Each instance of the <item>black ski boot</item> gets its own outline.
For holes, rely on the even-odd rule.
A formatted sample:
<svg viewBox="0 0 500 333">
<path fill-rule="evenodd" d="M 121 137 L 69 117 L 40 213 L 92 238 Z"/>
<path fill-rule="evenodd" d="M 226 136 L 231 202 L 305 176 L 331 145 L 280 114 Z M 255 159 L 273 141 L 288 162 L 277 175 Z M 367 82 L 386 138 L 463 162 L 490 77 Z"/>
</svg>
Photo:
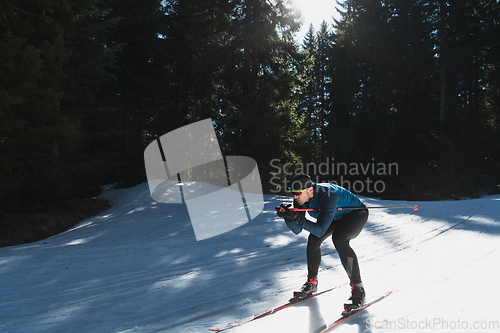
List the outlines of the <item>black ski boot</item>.
<svg viewBox="0 0 500 333">
<path fill-rule="evenodd" d="M 345 310 L 349 311 L 360 307 L 364 304 L 366 299 L 364 287 L 361 284 L 357 286 L 353 286 L 351 289 L 351 296 L 348 300 L 344 305 Z"/>
<path fill-rule="evenodd" d="M 318 280 L 309 278 L 306 282 L 302 287 L 300 291 L 298 291 L 294 292 L 294 297 L 290 300 L 293 301 L 297 301 L 306 298 L 310 296 L 314 293 L 317 292 L 318 286 Z"/>
</svg>

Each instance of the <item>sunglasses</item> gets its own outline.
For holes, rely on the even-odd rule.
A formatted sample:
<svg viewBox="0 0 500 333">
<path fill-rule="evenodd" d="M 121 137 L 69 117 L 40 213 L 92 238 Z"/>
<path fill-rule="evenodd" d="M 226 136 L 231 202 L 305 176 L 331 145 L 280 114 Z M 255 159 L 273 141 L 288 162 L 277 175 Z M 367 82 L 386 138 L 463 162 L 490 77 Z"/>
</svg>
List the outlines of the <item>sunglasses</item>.
<svg viewBox="0 0 500 333">
<path fill-rule="evenodd" d="M 305 189 L 297 191 L 293 191 L 290 189 L 289 188 L 289 193 L 293 196 L 299 196 L 305 192 L 306 191 L 308 190 L 306 189 Z"/>
</svg>

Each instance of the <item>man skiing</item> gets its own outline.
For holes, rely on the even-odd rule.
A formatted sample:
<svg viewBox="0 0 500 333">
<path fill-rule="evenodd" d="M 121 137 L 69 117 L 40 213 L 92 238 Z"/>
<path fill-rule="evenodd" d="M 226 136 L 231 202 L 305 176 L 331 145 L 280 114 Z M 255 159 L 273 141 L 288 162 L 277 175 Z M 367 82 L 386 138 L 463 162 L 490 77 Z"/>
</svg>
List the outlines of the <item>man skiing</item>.
<svg viewBox="0 0 500 333">
<path fill-rule="evenodd" d="M 349 244 L 350 240 L 356 238 L 364 227 L 368 218 L 368 209 L 364 208 L 352 210 L 337 210 L 337 207 L 365 207 L 356 195 L 344 188 L 333 184 L 319 184 L 312 182 L 310 176 L 300 173 L 292 178 L 289 190 L 294 199 L 293 208 L 289 205 L 283 205 L 277 209 L 277 215 L 285 219 L 286 224 L 295 234 L 299 234 L 303 229 L 310 232 L 307 245 L 307 260 L 308 272 L 307 281 L 299 292 L 294 292 L 294 297 L 299 299 L 307 297 L 317 291 L 318 285 L 318 272 L 321 259 L 321 253 L 320 246 L 324 240 L 331 236 L 335 247 L 339 255 L 342 264 L 350 279 L 351 291 L 351 296 L 344 306 L 347 311 L 361 306 L 365 301 L 365 291 L 361 279 L 357 256 Z M 304 211 L 294 211 L 294 208 L 305 208 L 314 209 L 314 211 L 309 211 L 309 215 L 317 219 L 316 223 L 306 219 Z"/>
</svg>

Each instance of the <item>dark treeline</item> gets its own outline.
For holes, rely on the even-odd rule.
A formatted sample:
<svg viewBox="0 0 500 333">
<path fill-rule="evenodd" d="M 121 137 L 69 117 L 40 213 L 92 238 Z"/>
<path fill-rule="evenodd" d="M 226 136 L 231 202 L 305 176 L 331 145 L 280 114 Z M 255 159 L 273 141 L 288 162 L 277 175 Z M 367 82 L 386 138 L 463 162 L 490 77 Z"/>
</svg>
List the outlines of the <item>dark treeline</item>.
<svg viewBox="0 0 500 333">
<path fill-rule="evenodd" d="M 99 185 L 118 182 L 127 187 L 145 181 L 143 151 L 149 143 L 165 133 L 198 120 L 212 118 L 224 154 L 249 156 L 257 160 L 264 188 L 270 192 L 287 177 L 278 167 L 294 172 L 297 165 L 329 163 L 328 172 L 321 169 L 304 170 L 323 181 L 384 181 L 384 193 L 372 193 L 365 185 L 356 192 L 402 199 L 447 198 L 499 191 L 500 47 L 499 3 L 495 0 L 425 1 L 392 0 L 388 1 L 348 0 L 338 3 L 343 18 L 330 27 L 324 23 L 318 32 L 311 28 L 301 43 L 294 41 L 300 20 L 285 1 L 246 0 L 180 1 L 141 0 L 2 0 L 0 10 L 0 210 L 13 211 L 44 208 L 66 198 L 99 194 Z M 336 162 L 351 166 L 341 175 L 333 171 Z M 353 171 L 352 165 L 370 166 L 369 172 Z M 396 175 L 380 168 L 398 164 Z"/>
<path fill-rule="evenodd" d="M 318 32 L 308 31 L 304 45 L 315 64 L 308 72 L 309 82 L 302 88 L 301 105 L 297 111 L 305 116 L 309 142 L 307 153 L 301 154 L 311 160 L 321 161 L 330 156 L 341 162 L 370 163 L 383 166 L 398 163 L 398 176 L 379 177 L 386 183 L 385 197 L 421 199 L 466 196 L 473 197 L 499 191 L 499 180 L 500 136 L 498 120 L 500 104 L 499 86 L 500 54 L 499 1 L 448 1 L 444 0 L 430 1 L 401 0 L 383 1 L 348 0 L 341 3 L 344 18 L 330 31 L 325 23 Z"/>
</svg>

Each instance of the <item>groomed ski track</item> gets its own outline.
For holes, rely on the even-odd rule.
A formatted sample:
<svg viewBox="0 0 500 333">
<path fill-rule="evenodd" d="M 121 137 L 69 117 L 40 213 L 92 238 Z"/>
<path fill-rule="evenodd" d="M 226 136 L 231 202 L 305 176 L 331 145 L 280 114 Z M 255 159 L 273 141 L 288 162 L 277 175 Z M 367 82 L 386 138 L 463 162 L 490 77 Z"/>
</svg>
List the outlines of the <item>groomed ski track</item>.
<svg viewBox="0 0 500 333">
<path fill-rule="evenodd" d="M 291 202 L 291 198 L 266 195 L 264 211 L 255 219 L 241 227 L 223 235 L 197 242 L 184 204 L 156 204 L 150 196 L 148 187 L 145 183 L 130 189 L 105 191 L 102 196 L 111 200 L 112 209 L 82 222 L 67 232 L 39 242 L 0 249 L 0 332 L 204 332 L 261 312 L 287 301 L 295 290 L 305 282 L 305 250 L 308 232 L 295 236 L 275 214 L 274 207 Z M 352 244 L 357 253 L 368 299 L 389 290 L 395 291 L 391 296 L 347 320 L 337 329 L 342 332 L 465 331 L 498 332 L 500 328 L 499 306 L 486 300 L 499 300 L 500 258 L 500 195 L 460 201 L 418 202 L 386 201 L 361 197 L 366 206 L 418 205 L 419 209 L 372 209 L 366 228 Z M 280 312 L 267 318 L 266 332 L 309 332 L 339 316 L 349 292 L 348 287 L 318 297 L 315 303 Z M 347 278 L 331 242 L 327 240 L 322 247 L 323 255 L 319 278 L 321 290 L 346 282 Z M 260 319 L 227 332 L 253 332 Z M 301 326 L 293 325 L 293 318 L 300 318 Z"/>
</svg>

